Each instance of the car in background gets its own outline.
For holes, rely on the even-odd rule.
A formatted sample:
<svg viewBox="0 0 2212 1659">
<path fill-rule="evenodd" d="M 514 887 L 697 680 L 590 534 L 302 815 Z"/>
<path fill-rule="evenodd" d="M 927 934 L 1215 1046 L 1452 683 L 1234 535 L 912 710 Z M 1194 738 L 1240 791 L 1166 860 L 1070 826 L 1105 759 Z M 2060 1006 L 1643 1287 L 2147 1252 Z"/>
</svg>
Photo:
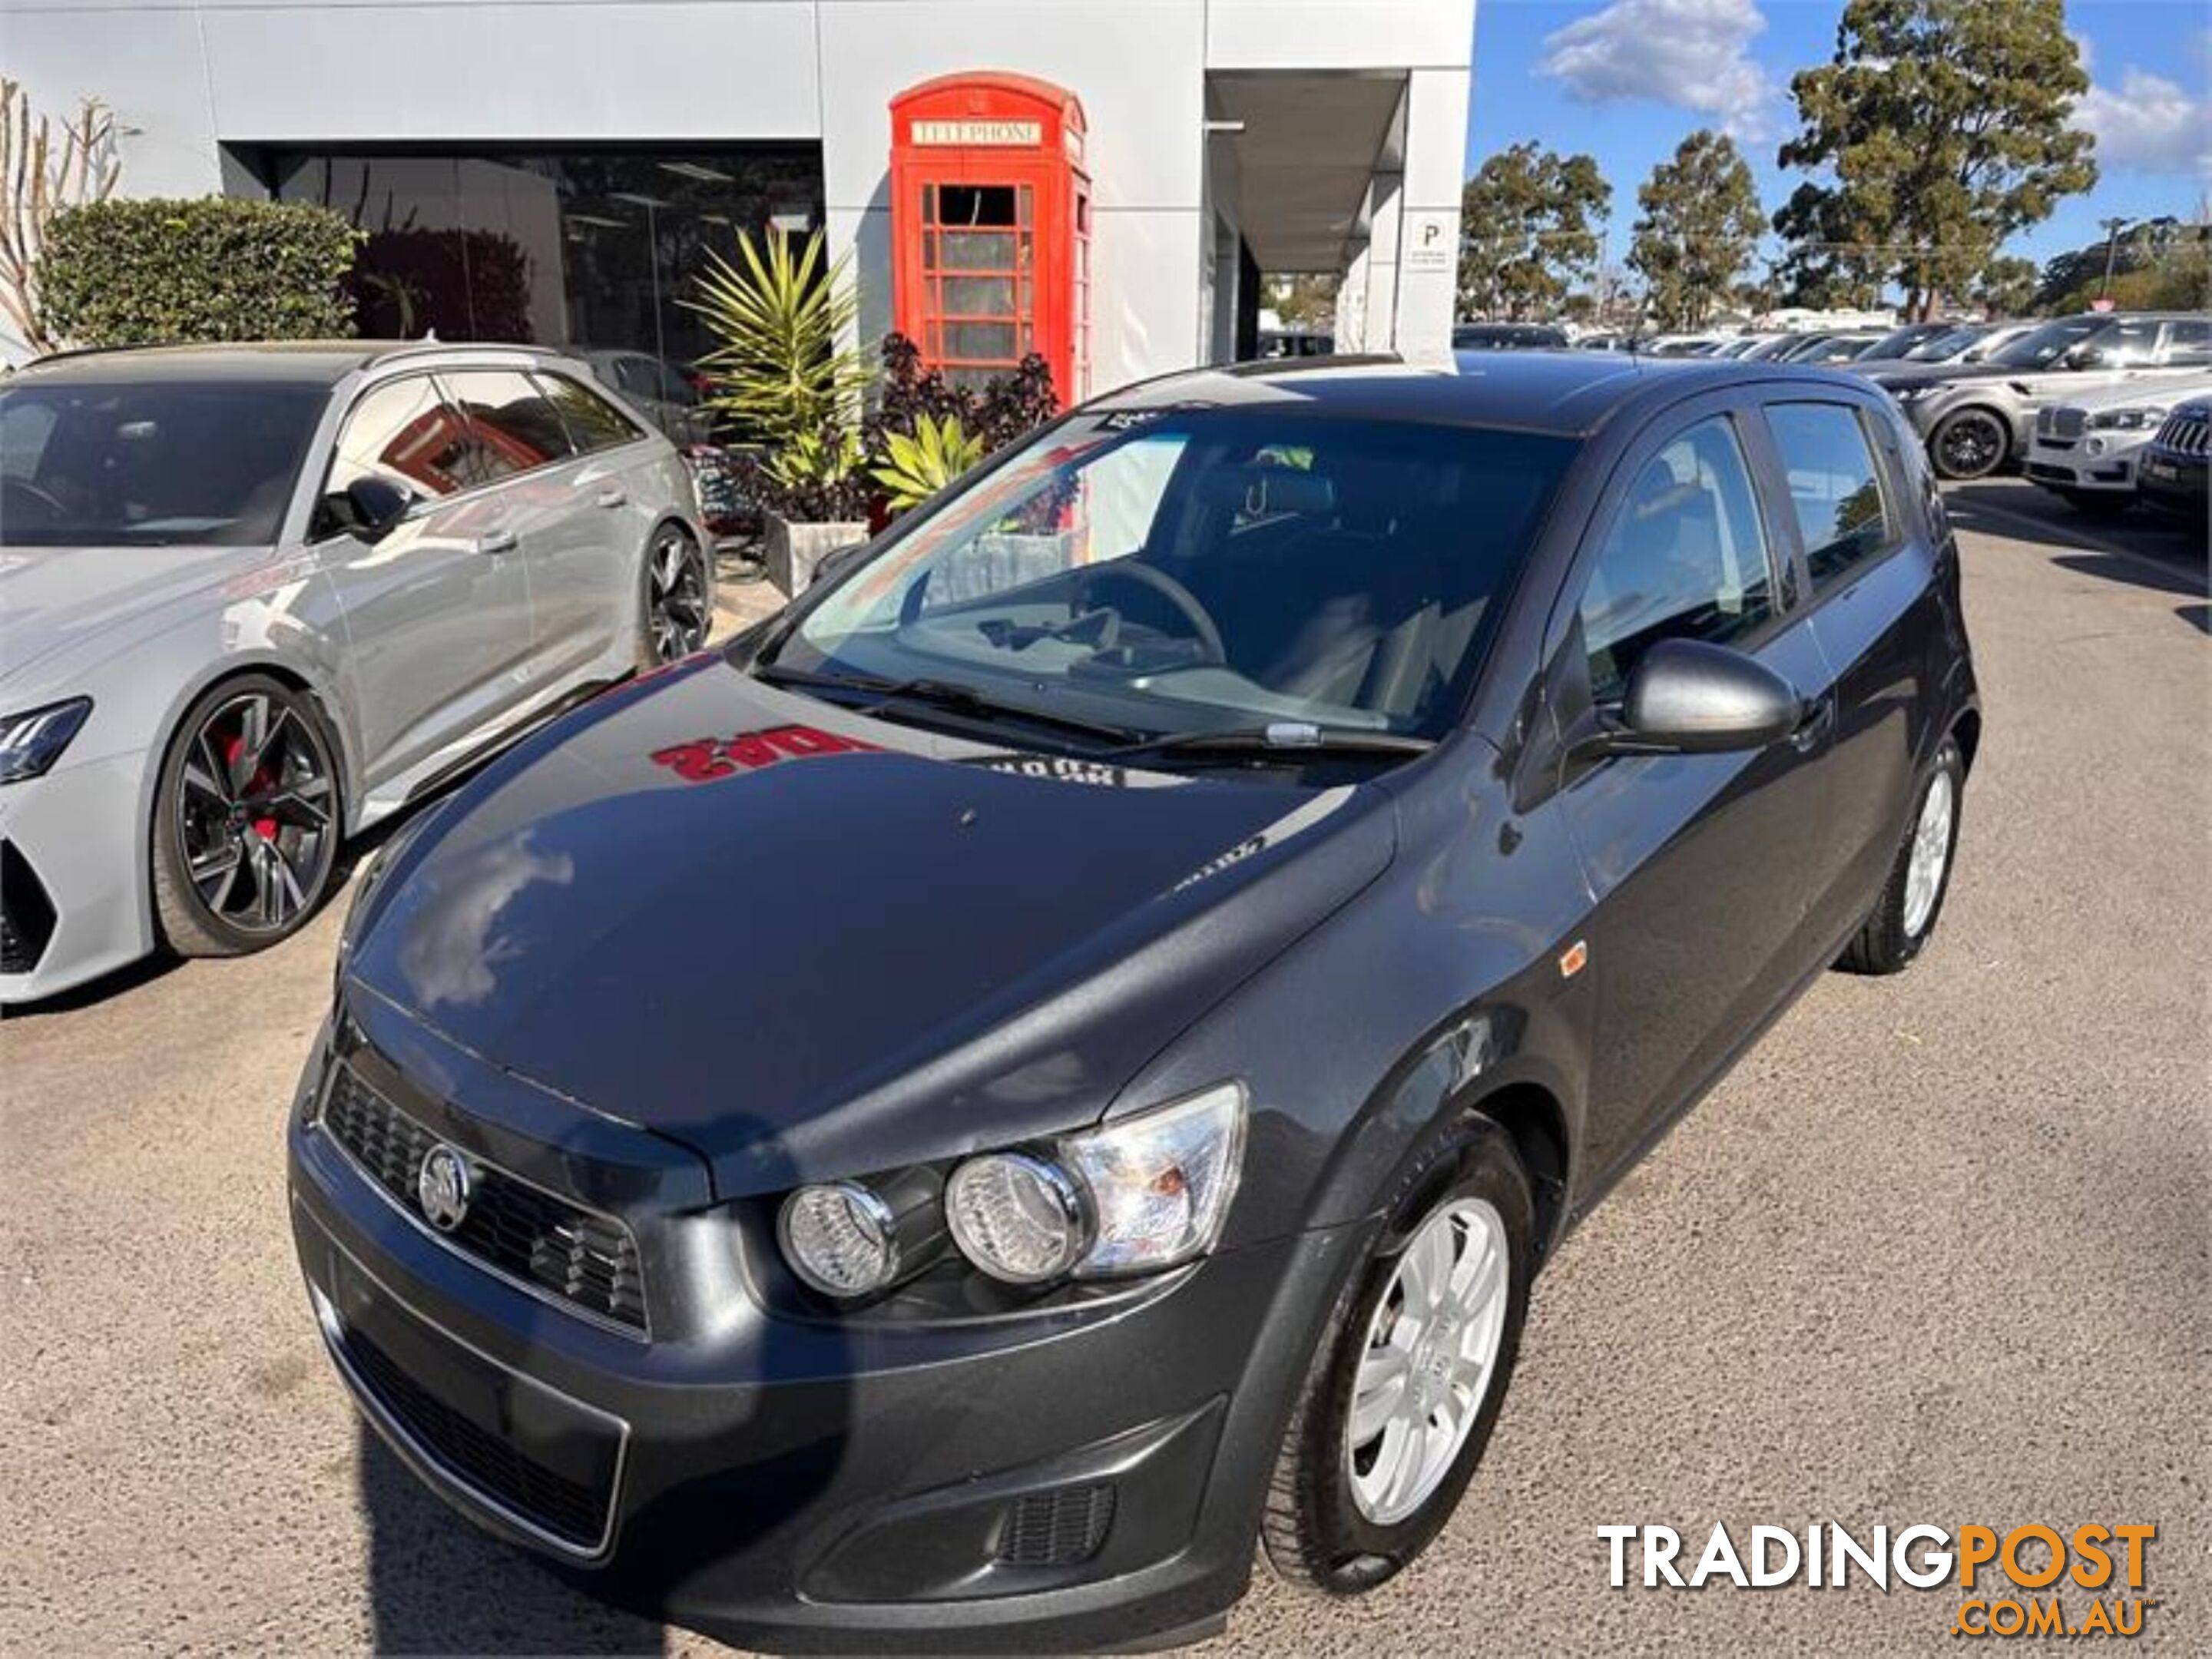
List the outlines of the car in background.
<svg viewBox="0 0 2212 1659">
<path fill-rule="evenodd" d="M 1953 320 L 1923 322 L 1903 325 L 1878 338 L 1861 354 L 1857 362 L 1887 362 L 1905 360 L 1912 350 L 1947 336 L 1960 332 L 1960 325 Z"/>
<path fill-rule="evenodd" d="M 582 362 L 527 347 L 347 343 L 167 348 L 67 355 L 27 366 L 0 385 L 0 1002 L 17 1003 L 67 989 L 166 945 L 184 955 L 238 955 L 295 933 L 329 890 L 341 842 L 416 802 L 523 729 L 612 682 L 696 651 L 710 629 L 713 591 L 688 475 L 668 441 L 595 382 Z"/>
<path fill-rule="evenodd" d="M 1937 473 L 1951 480 L 1984 477 L 2025 457 L 2036 411 L 2055 398 L 2109 384 L 2131 374 L 2166 368 L 2212 367 L 2212 318 L 2192 313 L 2087 313 L 2055 320 L 2023 334 L 1978 364 L 1882 364 L 1863 371 L 1899 401 L 1925 443 Z"/>
<path fill-rule="evenodd" d="M 632 349 L 579 349 L 575 355 L 590 367 L 598 380 L 620 395 L 629 406 L 643 415 L 678 447 L 711 441 L 713 412 L 707 407 L 699 382 L 680 368 L 652 355 Z"/>
<path fill-rule="evenodd" d="M 1327 331 L 1289 328 L 1260 329 L 1257 337 L 1257 357 L 1263 361 L 1322 357 L 1334 355 L 1334 334 Z"/>
<path fill-rule="evenodd" d="M 1451 344 L 1455 351 L 1506 349 L 1547 349 L 1567 348 L 1571 343 L 1565 330 L 1555 325 L 1523 323 L 1458 324 L 1452 331 Z"/>
<path fill-rule="evenodd" d="M 1885 337 L 1871 331 L 1847 331 L 1822 334 L 1777 355 L 1774 361 L 1817 367 L 1841 366 L 1859 359 Z"/>
<path fill-rule="evenodd" d="M 1860 361 L 1865 370 L 1905 365 L 1976 362 L 2041 325 L 2032 322 L 2021 323 L 1956 325 L 1920 343 L 1894 359 L 1869 356 Z"/>
<path fill-rule="evenodd" d="M 2145 448 L 2138 465 L 2138 493 L 2145 505 L 2195 526 L 2201 535 L 2207 531 L 2208 496 L 2208 457 L 2212 457 L 2212 398 L 2197 398 L 2174 407 Z"/>
<path fill-rule="evenodd" d="M 2027 477 L 2084 513 L 2108 514 L 2124 511 L 2136 502 L 2140 456 L 2175 405 L 2212 396 L 2212 376 L 2138 378 L 2048 403 L 2037 412 L 2023 471 Z"/>
<path fill-rule="evenodd" d="M 414 1475 L 471 1520 L 616 1599 L 756 1650 L 1047 1653 L 1149 1650 L 1211 1632 L 1247 1587 L 1256 1548 L 1295 1583 L 1340 1596 L 1375 1590 L 1422 1553 L 1458 1509 L 1501 1413 L 1537 1273 L 1575 1224 L 1826 969 L 1905 970 L 1937 928 L 1981 722 L 1954 542 L 1920 453 L 1886 398 L 1852 375 L 1565 352 L 1467 353 L 1459 374 L 1370 361 L 1165 376 L 1078 408 L 900 520 L 765 624 L 545 731 L 388 845 L 346 921 L 337 981 L 287 1124 L 290 1218 L 311 1321 L 362 1413 Z"/>
</svg>

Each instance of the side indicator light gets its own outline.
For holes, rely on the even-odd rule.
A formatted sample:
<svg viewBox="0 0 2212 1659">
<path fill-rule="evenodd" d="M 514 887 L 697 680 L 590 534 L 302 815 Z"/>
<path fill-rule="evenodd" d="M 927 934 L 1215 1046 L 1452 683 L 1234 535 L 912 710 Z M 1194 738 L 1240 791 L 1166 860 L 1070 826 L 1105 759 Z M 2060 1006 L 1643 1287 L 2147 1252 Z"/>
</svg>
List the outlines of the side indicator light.
<svg viewBox="0 0 2212 1659">
<path fill-rule="evenodd" d="M 1559 968 L 1563 978 L 1571 978 L 1582 970 L 1589 960 L 1589 951 L 1585 941 L 1578 939 L 1559 957 Z"/>
</svg>

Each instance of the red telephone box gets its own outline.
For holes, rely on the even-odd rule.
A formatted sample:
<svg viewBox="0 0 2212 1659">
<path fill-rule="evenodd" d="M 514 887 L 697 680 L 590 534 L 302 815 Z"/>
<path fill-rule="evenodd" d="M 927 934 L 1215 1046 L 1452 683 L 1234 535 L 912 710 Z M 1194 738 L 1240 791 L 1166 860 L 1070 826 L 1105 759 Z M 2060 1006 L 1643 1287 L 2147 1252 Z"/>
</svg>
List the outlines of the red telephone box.
<svg viewBox="0 0 2212 1659">
<path fill-rule="evenodd" d="M 1090 180 L 1085 167 L 1085 120 L 1079 100 L 1060 87 L 1011 72 L 981 71 L 934 78 L 892 99 L 891 216 L 895 326 L 915 342 L 924 362 L 955 381 L 975 384 L 1012 370 L 1032 350 L 1051 363 L 1055 393 L 1065 406 L 1088 395 L 1090 368 Z"/>
</svg>

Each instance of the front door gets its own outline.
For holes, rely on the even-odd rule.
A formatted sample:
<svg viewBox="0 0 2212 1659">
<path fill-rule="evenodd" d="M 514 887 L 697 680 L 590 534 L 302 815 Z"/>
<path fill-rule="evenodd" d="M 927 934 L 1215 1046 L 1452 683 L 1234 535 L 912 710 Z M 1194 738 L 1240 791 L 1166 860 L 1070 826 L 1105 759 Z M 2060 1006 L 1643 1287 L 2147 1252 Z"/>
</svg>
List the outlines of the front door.
<svg viewBox="0 0 2212 1659">
<path fill-rule="evenodd" d="M 1609 757 L 1571 772 L 1559 803 L 1595 901 L 1584 937 L 1602 1010 L 1588 1093 L 1589 1168 L 1600 1182 L 1691 1097 L 1813 964 L 1804 935 L 1810 868 L 1825 853 L 1826 705 L 1819 702 L 1797 737 L 1759 751 L 1713 755 Z M 1659 639 L 1689 637 L 1741 648 L 1803 688 L 1826 680 L 1811 629 L 1789 605 L 1783 543 L 1769 534 L 1734 413 L 1720 408 L 1632 453 L 1618 471 L 1570 586 L 1560 672 L 1564 713 L 1589 715 L 1618 703 L 1643 652 Z"/>
<path fill-rule="evenodd" d="M 324 543 L 325 567 L 339 593 L 350 644 L 349 699 L 359 727 L 363 787 L 369 793 L 455 748 L 525 694 L 533 639 L 526 566 L 511 504 L 499 488 L 478 485 L 466 425 L 427 374 L 380 384 L 359 398 L 342 427 L 325 489 L 337 492 L 362 477 L 375 475 L 410 493 L 416 505 L 396 526 L 372 544 L 343 534 Z"/>
</svg>

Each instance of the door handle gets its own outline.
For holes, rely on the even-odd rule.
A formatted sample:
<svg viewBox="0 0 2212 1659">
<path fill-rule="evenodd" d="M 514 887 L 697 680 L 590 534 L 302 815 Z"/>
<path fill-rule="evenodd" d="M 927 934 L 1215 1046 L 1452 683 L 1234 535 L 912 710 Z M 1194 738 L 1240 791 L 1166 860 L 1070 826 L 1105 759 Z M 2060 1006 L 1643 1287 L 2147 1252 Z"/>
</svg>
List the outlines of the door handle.
<svg viewBox="0 0 2212 1659">
<path fill-rule="evenodd" d="M 516 535 L 510 528 L 494 531 L 478 538 L 474 544 L 477 553 L 486 555 L 497 555 L 514 551 L 519 544 Z"/>
<path fill-rule="evenodd" d="M 1807 711 L 1788 740 L 1798 752 L 1808 752 L 1819 744 L 1834 726 L 1836 714 L 1836 699 L 1832 691 L 1820 696 Z"/>
<path fill-rule="evenodd" d="M 610 485 L 601 489 L 595 497 L 595 505 L 599 507 L 611 509 L 619 507 L 626 504 L 627 495 L 623 489 L 618 485 Z"/>
</svg>

